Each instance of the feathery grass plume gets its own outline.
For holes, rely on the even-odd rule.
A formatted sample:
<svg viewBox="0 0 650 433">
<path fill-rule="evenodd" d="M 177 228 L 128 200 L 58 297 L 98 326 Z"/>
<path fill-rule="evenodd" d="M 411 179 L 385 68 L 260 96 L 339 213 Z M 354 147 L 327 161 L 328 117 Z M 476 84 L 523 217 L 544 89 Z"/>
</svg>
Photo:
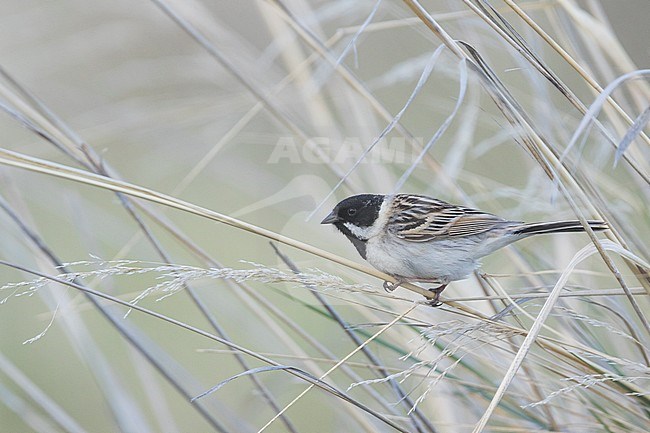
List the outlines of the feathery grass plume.
<svg viewBox="0 0 650 433">
<path fill-rule="evenodd" d="M 349 284 L 339 277 L 317 269 L 310 269 L 306 272 L 288 272 L 275 268 L 252 262 L 242 261 L 252 267 L 248 269 L 224 268 L 201 268 L 192 266 L 176 264 L 159 264 L 129 260 L 102 260 L 100 261 L 80 261 L 65 263 L 62 267 L 71 268 L 76 266 L 91 267 L 95 269 L 84 271 L 79 271 L 57 274 L 56 278 L 68 281 L 92 278 L 104 279 L 111 277 L 149 274 L 162 281 L 153 286 L 146 288 L 131 302 L 136 303 L 150 294 L 156 292 L 162 292 L 161 300 L 182 290 L 187 283 L 205 279 L 215 279 L 232 280 L 239 282 L 254 281 L 264 283 L 292 283 L 298 286 L 307 286 L 324 290 L 337 290 L 346 292 L 372 294 L 377 292 L 376 288 L 369 284 Z M 2 300 L 3 304 L 10 296 L 17 296 L 31 295 L 52 281 L 45 278 L 39 278 L 35 280 L 4 284 L 0 290 L 12 290 L 11 294 Z"/>
<path fill-rule="evenodd" d="M 524 409 L 532 408 L 541 405 L 549 404 L 556 397 L 573 392 L 579 389 L 587 389 L 596 385 L 610 381 L 615 382 L 626 382 L 630 383 L 637 382 L 642 382 L 650 380 L 650 376 L 623 376 L 612 374 L 606 375 L 588 375 L 576 377 L 568 377 L 561 380 L 571 382 L 576 382 L 572 385 L 569 385 L 550 394 L 542 401 L 532 403 L 521 407 Z M 645 385 L 641 385 L 641 387 L 645 387 Z M 647 395 L 649 393 L 642 393 Z"/>
</svg>

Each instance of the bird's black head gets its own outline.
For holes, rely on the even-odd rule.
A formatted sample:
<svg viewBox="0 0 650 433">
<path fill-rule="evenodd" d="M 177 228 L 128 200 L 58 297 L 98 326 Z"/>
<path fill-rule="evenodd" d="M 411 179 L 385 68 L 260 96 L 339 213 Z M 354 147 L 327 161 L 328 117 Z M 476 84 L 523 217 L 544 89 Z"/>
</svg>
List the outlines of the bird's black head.
<svg viewBox="0 0 650 433">
<path fill-rule="evenodd" d="M 366 243 L 368 239 L 368 234 L 377 218 L 385 196 L 381 195 L 364 194 L 349 197 L 338 203 L 327 217 L 320 224 L 332 224 L 348 238 L 353 244 L 361 256 L 366 260 Z"/>
<path fill-rule="evenodd" d="M 372 226 L 379 214 L 380 209 L 385 196 L 384 195 L 364 194 L 349 197 L 343 200 L 336 205 L 332 211 L 320 224 L 333 224 L 347 235 L 346 229 L 351 225 L 361 228 L 366 228 Z"/>
</svg>

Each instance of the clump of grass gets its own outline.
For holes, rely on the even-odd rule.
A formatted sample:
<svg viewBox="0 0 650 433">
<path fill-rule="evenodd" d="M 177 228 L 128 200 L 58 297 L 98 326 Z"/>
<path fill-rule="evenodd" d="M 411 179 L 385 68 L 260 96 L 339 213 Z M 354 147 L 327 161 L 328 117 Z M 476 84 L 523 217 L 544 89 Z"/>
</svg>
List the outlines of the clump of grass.
<svg viewBox="0 0 650 433">
<path fill-rule="evenodd" d="M 300 8 L 277 0 L 257 3 L 243 13 L 232 6 L 155 0 L 149 9 L 128 12 L 134 22 L 121 61 L 89 35 L 81 45 L 93 52 L 93 80 L 63 56 L 55 58 L 66 79 L 34 69 L 24 74 L 1 70 L 0 107 L 6 114 L 7 141 L 30 145 L 0 149 L 0 163 L 15 168 L 3 170 L 4 264 L 18 265 L 21 275 L 2 270 L 2 324 L 24 342 L 40 318 L 35 294 L 46 306 L 48 324 L 29 347 L 29 363 L 0 362 L 13 388 L 0 396 L 13 430 L 84 430 L 347 431 L 642 431 L 648 419 L 650 251 L 649 202 L 648 71 L 637 69 L 615 35 L 598 1 L 464 2 L 427 4 L 406 0 L 400 6 L 384 2 L 305 4 Z M 340 239 L 309 219 L 340 197 L 359 192 L 423 192 L 519 220 L 603 218 L 611 228 L 602 239 L 595 234 L 549 237 L 512 247 L 486 260 L 485 273 L 452 285 L 441 309 L 425 306 L 426 287 L 409 284 L 396 293 L 383 293 L 380 281 L 390 278 L 360 262 Z M 89 374 L 64 373 L 65 384 L 42 380 L 54 357 L 85 368 Z M 71 34 L 55 9 L 41 35 L 57 47 Z M 75 110 L 73 100 L 49 100 L 71 85 L 93 109 Z M 93 22 L 125 24 L 106 10 L 77 27 L 99 31 Z M 100 402 L 110 409 L 89 419 L 68 408 L 94 408 Z M 282 143 L 296 144 L 273 162 L 268 156 Z M 10 337 L 6 357 L 23 356 Z M 204 354 L 206 340 L 222 349 Z M 138 156 L 132 142 L 148 149 Z M 154 42 L 143 29 L 159 32 Z M 20 398 L 30 410 L 16 410 Z M 56 340 L 56 350 L 41 343 Z"/>
</svg>

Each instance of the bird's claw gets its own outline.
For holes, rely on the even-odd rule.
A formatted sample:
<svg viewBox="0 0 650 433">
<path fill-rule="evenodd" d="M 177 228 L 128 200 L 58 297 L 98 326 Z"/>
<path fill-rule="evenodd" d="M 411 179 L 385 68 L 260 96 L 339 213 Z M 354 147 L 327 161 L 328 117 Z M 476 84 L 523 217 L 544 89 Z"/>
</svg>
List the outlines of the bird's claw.
<svg viewBox="0 0 650 433">
<path fill-rule="evenodd" d="M 426 302 L 426 306 L 427 305 L 434 308 L 440 307 L 444 303 L 434 298 Z"/>
<path fill-rule="evenodd" d="M 440 307 L 444 303 L 435 298 L 432 299 L 427 301 L 426 304 L 427 305 L 434 308 Z"/>
<path fill-rule="evenodd" d="M 434 295 L 432 298 L 428 298 L 427 305 L 434 307 L 439 307 L 444 303 L 439 300 L 441 292 L 447 287 L 447 283 L 436 288 L 429 289 Z M 393 282 L 385 281 L 383 283 L 383 287 L 386 292 L 391 293 L 402 284 L 404 283 L 404 280 L 397 279 L 393 284 Z"/>
<path fill-rule="evenodd" d="M 389 293 L 391 293 L 403 283 L 403 281 L 399 280 L 397 280 L 397 281 L 393 283 L 388 281 L 384 281 L 383 286 L 384 290 Z"/>
<path fill-rule="evenodd" d="M 445 284 L 436 288 L 430 289 L 428 290 L 433 293 L 434 293 L 434 297 L 429 299 L 427 303 L 430 306 L 436 308 L 442 305 L 444 303 L 443 302 L 439 300 L 440 296 L 440 295 L 447 285 Z"/>
</svg>

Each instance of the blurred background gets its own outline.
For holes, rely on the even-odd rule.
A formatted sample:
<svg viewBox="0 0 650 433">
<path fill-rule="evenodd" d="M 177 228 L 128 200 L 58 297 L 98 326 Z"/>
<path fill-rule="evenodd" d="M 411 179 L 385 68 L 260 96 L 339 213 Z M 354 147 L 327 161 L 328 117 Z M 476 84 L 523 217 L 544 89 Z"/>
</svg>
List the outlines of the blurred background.
<svg viewBox="0 0 650 433">
<path fill-rule="evenodd" d="M 28 1 L 0 2 L 1 148 L 122 179 L 262 227 L 362 263 L 345 238 L 319 223 L 336 202 L 355 192 L 414 192 L 478 208 L 515 220 L 531 221 L 576 218 L 567 198 L 523 147 L 519 130 L 506 120 L 476 77 L 446 48 L 431 60 L 441 41 L 400 1 L 338 1 Z M 283 370 L 242 376 L 194 403 L 188 400 L 224 380 L 265 364 L 250 357 L 239 358 L 227 347 L 173 325 L 104 300 L 92 300 L 73 288 L 57 285 L 10 285 L 34 280 L 34 276 L 2 266 L 0 276 L 0 422 L 2 431 L 258 432 L 309 385 Z M 175 275 L 164 264 L 251 270 L 257 266 L 292 274 L 265 238 L 174 209 L 122 197 L 100 188 L 4 165 L 0 167 L 0 259 L 53 275 L 68 271 L 85 272 L 76 282 L 127 301 Z M 372 294 L 325 284 L 310 288 L 295 282 L 244 281 L 201 276 L 170 297 L 156 290 L 138 304 L 223 337 L 285 365 L 297 366 L 317 377 L 421 298 L 405 289 L 386 295 L 377 279 L 285 245 L 280 247 L 296 267 L 312 275 L 331 274 Z M 369 345 L 375 359 L 360 353 L 324 380 L 409 431 L 470 432 L 492 397 L 522 338 L 472 326 L 480 321 L 448 306 L 437 310 L 420 305 Z M 583 115 L 469 6 L 484 2 L 422 1 L 422 5 L 452 38 L 475 46 L 557 154 L 564 152 L 577 180 L 577 206 L 592 218 L 590 203 L 614 219 L 632 252 L 644 258 L 650 238 L 647 180 L 648 144 L 640 138 L 632 141 L 624 159 L 614 166 L 615 147 L 595 125 L 568 148 Z M 650 67 L 650 3 L 642 0 L 530 1 L 515 2 L 603 87 L 627 72 Z M 647 417 L 647 403 L 634 401 L 630 410 L 614 403 L 629 391 L 605 384 L 595 393 L 583 388 L 538 406 L 522 409 L 567 386 L 563 378 L 591 374 L 540 347 L 484 431 L 636 431 Z M 611 368 L 624 377 L 637 364 L 635 385 L 647 387 L 648 338 L 642 319 L 624 296 L 564 299 L 551 325 L 569 340 L 598 351 L 575 350 L 607 369 L 612 363 L 603 353 L 630 361 Z M 485 259 L 483 270 L 509 294 L 546 293 L 589 238 L 582 234 L 531 239 Z M 313 389 L 264 430 L 269 432 L 396 431 L 379 419 L 320 389 Z M 504 2 L 490 3 L 587 107 L 599 93 Z M 453 284 L 444 294 L 490 317 L 507 306 L 489 297 L 500 293 L 477 277 Z M 587 259 L 570 279 L 573 290 L 621 290 L 620 283 L 597 255 Z M 648 84 L 640 77 L 622 84 L 612 95 L 633 120 L 648 107 Z M 617 144 L 630 126 L 610 107 L 598 118 Z M 511 323 L 527 329 L 543 303 L 543 297 L 522 305 L 533 317 L 512 313 Z M 612 259 L 635 294 L 644 287 L 616 254 Z M 364 153 L 418 89 L 398 124 L 364 157 Z M 112 271 L 119 259 L 142 272 Z M 429 142 L 450 117 L 439 139 Z M 647 295 L 638 301 L 647 312 Z M 380 382 L 349 385 L 382 377 Z M 425 70 L 431 75 L 418 86 Z"/>
</svg>

